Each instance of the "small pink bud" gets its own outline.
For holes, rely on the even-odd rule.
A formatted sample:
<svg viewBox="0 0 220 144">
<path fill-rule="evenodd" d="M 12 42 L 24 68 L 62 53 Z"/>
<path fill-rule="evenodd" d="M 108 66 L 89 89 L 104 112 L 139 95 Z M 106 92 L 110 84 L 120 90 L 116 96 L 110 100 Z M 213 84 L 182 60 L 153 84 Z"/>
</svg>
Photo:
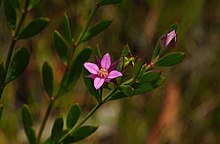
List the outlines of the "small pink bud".
<svg viewBox="0 0 220 144">
<path fill-rule="evenodd" d="M 168 48 L 169 47 L 173 48 L 176 47 L 177 41 L 177 35 L 176 30 L 172 30 L 172 31 L 164 35 L 160 38 L 160 42 L 161 42 L 163 48 Z"/>
</svg>

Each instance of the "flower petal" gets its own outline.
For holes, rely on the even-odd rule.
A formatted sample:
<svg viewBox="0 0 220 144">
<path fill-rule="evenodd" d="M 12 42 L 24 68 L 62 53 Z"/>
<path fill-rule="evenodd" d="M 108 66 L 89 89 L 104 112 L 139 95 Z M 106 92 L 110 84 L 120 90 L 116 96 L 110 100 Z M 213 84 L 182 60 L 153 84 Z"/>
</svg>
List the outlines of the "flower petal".
<svg viewBox="0 0 220 144">
<path fill-rule="evenodd" d="M 171 30 L 171 32 L 167 34 L 166 39 L 166 43 L 165 47 L 167 47 L 174 38 L 176 41 L 176 33 L 174 29 L 172 32 Z"/>
<path fill-rule="evenodd" d="M 114 70 L 110 72 L 108 76 L 109 79 L 113 79 L 118 77 L 123 75 L 122 74 L 122 73 L 115 70 Z"/>
<path fill-rule="evenodd" d="M 101 61 L 101 67 L 104 69 L 108 70 L 111 64 L 111 58 L 109 54 L 107 52 L 103 57 Z"/>
<path fill-rule="evenodd" d="M 169 34 L 163 35 L 160 39 L 161 43 L 163 48 L 172 47 L 176 47 L 177 35 L 175 30 L 172 31 L 168 33 Z"/>
<path fill-rule="evenodd" d="M 105 80 L 98 77 L 97 76 L 94 80 L 94 86 L 96 90 L 100 88 L 104 83 Z"/>
<path fill-rule="evenodd" d="M 112 72 L 110 71 L 115 70 L 117 65 L 119 61 L 118 60 L 112 64 L 111 65 L 109 69 L 108 68 L 108 72 Z"/>
<path fill-rule="evenodd" d="M 96 57 L 96 63 L 99 68 L 101 68 L 101 61 L 97 55 Z"/>
<path fill-rule="evenodd" d="M 94 79 L 98 76 L 94 74 L 91 74 L 85 77 L 87 77 L 93 79 Z"/>
<path fill-rule="evenodd" d="M 98 74 L 99 70 L 98 66 L 96 64 L 88 62 L 87 62 L 83 64 L 85 65 L 84 66 L 90 73 L 94 74 Z"/>
</svg>

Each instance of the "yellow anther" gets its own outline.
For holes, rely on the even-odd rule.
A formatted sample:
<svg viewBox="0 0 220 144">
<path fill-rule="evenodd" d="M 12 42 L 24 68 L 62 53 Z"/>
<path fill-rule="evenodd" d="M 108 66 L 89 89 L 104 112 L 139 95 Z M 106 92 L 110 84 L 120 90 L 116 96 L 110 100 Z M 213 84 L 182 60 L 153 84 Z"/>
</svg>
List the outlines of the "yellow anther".
<svg viewBox="0 0 220 144">
<path fill-rule="evenodd" d="M 107 70 L 102 68 L 101 70 L 100 68 L 99 75 L 101 78 L 107 78 L 108 74 L 108 71 Z"/>
</svg>

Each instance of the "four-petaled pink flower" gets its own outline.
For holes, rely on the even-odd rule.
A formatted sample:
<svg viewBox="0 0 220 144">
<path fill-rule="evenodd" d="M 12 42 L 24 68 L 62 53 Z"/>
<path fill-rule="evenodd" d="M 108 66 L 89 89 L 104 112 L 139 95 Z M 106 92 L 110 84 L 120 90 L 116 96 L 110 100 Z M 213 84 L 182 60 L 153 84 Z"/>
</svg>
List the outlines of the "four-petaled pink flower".
<svg viewBox="0 0 220 144">
<path fill-rule="evenodd" d="M 173 48 L 171 47 L 176 47 L 177 41 L 177 35 L 176 30 L 172 30 L 172 31 L 162 36 L 160 40 L 161 40 L 162 47 L 165 48 L 170 47 Z"/>
<path fill-rule="evenodd" d="M 111 58 L 109 54 L 107 52 L 103 57 L 101 61 L 100 61 L 98 57 L 97 60 L 96 65 L 95 63 L 87 62 L 84 63 L 84 67 L 91 73 L 89 76 L 90 78 L 94 79 L 94 86 L 96 90 L 100 88 L 105 82 L 109 82 L 112 79 L 122 76 L 122 73 L 116 70 L 115 70 L 117 63 L 118 62 L 111 64 Z"/>
</svg>

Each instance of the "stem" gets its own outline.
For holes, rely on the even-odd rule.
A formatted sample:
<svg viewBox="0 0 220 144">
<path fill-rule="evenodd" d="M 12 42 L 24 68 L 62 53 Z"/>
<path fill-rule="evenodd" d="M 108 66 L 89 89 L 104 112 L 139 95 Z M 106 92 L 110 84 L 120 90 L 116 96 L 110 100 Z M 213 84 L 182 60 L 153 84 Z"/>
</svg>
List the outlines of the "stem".
<svg viewBox="0 0 220 144">
<path fill-rule="evenodd" d="M 49 104 L 47 108 L 47 110 L 45 114 L 42 122 L 40 128 L 37 139 L 37 143 L 39 144 L 40 142 L 41 137 L 44 129 L 47 121 L 52 109 L 52 107 L 55 101 L 53 97 L 51 97 Z"/>
<path fill-rule="evenodd" d="M 28 8 L 29 0 L 26 0 L 25 6 L 22 14 L 18 22 L 18 24 L 15 30 L 15 32 L 12 37 L 10 43 L 9 50 L 7 56 L 5 65 L 5 69 L 4 84 L 1 86 L 0 91 L 0 100 L 3 92 L 3 90 L 6 85 L 6 78 L 8 71 L 11 60 L 15 45 L 17 41 L 17 37 L 20 31 L 22 25 L 24 21 L 28 11 Z"/>
<path fill-rule="evenodd" d="M 106 103 L 109 97 L 115 92 L 117 91 L 115 90 L 111 91 L 103 100 L 103 102 L 98 103 L 87 115 L 83 120 L 74 127 L 67 132 L 69 133 L 67 133 L 62 137 L 59 139 L 58 143 L 62 143 L 65 139 L 66 138 L 69 136 L 81 126 L 96 112 L 102 105 Z"/>
<path fill-rule="evenodd" d="M 86 25 L 84 29 L 77 40 L 75 44 L 77 47 L 81 42 L 82 40 L 90 25 L 92 21 L 92 20 L 94 17 L 96 13 L 100 6 L 100 4 L 98 3 L 96 3 L 96 7 L 94 8 L 93 9 L 90 15 Z"/>
<path fill-rule="evenodd" d="M 64 138 L 67 138 L 69 136 L 77 129 L 89 119 L 97 110 L 100 106 L 102 106 L 103 103 L 98 103 L 88 114 L 78 125 L 73 128 L 67 133 L 62 137 L 59 139 L 58 143 L 60 143 L 66 139 Z"/>
<path fill-rule="evenodd" d="M 55 98 L 51 98 L 51 99 L 46 112 L 43 119 L 38 135 L 37 142 L 38 140 L 38 144 L 40 143 L 40 140 L 44 129 L 49 116 L 53 105 L 55 101 L 58 97 L 59 96 L 60 96 L 60 91 L 58 91 L 58 93 Z M 90 15 L 86 25 L 84 29 L 81 33 L 79 37 L 74 43 L 73 48 L 74 46 L 74 50 L 79 46 L 80 42 L 82 39 L 84 35 L 88 29 L 90 24 L 91 24 L 92 20 L 94 17 L 97 11 L 100 6 L 99 3 L 96 3 L 96 6 L 92 11 Z M 77 126 L 80 127 L 92 114 L 93 116 L 93 114 L 102 104 L 103 103 L 99 103 L 94 109 L 93 112 L 92 110 L 84 121 L 81 122 L 83 123 Z M 74 52 L 73 50 L 70 57 L 72 57 Z M 62 139 L 64 139 L 69 135 L 67 135 Z M 62 96 L 63 94 L 63 93 L 61 94 Z"/>
</svg>

